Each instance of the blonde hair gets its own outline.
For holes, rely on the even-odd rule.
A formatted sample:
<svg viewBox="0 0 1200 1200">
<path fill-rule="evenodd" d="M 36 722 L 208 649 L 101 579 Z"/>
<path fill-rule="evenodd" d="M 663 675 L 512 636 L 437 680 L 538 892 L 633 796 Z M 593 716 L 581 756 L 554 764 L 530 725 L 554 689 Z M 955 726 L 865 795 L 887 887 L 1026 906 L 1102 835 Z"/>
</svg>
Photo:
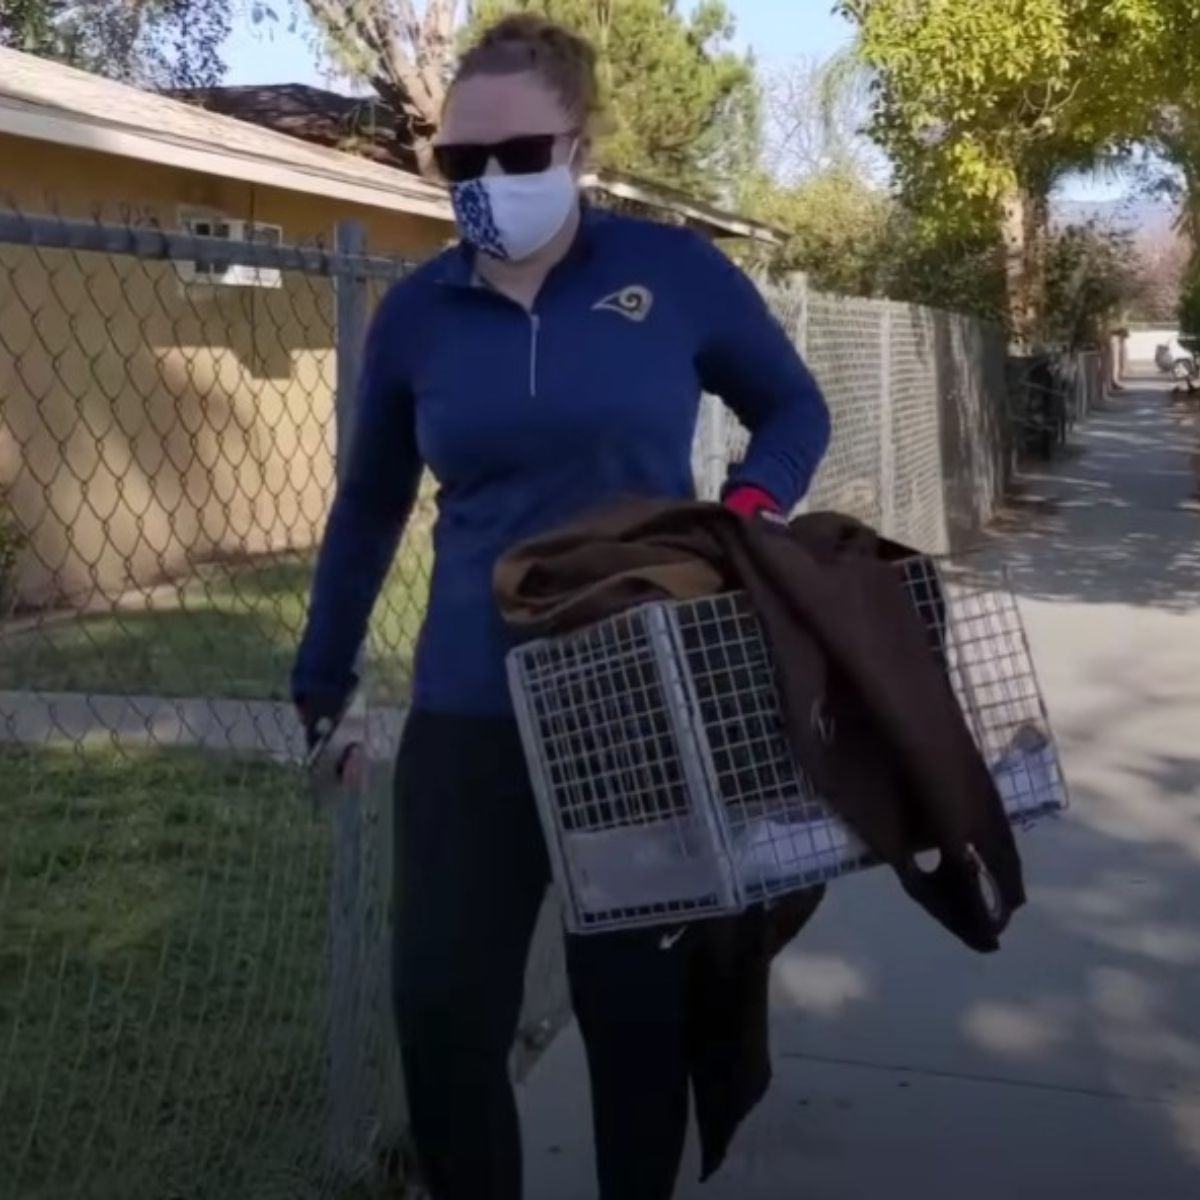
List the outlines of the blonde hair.
<svg viewBox="0 0 1200 1200">
<path fill-rule="evenodd" d="M 596 51 L 589 42 L 558 23 L 529 12 L 506 16 L 489 28 L 461 60 L 451 86 L 475 76 L 515 74 L 532 70 L 554 92 L 581 130 L 590 129 L 601 110 Z"/>
</svg>

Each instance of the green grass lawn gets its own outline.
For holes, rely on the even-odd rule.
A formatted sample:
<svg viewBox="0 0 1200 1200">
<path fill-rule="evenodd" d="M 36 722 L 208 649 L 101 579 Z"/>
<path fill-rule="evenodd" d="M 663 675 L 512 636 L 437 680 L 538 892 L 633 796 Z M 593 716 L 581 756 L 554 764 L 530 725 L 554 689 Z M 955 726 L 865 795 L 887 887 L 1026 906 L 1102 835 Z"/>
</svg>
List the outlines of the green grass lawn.
<svg viewBox="0 0 1200 1200">
<path fill-rule="evenodd" d="M 313 1184 L 323 1119 L 330 833 L 303 802 L 297 771 L 263 761 L 190 752 L 27 750 L 0 747 L 0 1182 L 0 1193 L 24 1200 L 249 1200 L 326 1195 Z"/>
<path fill-rule="evenodd" d="M 313 571 L 313 557 L 309 554 L 233 564 L 211 564 L 153 597 L 145 607 L 47 620 L 18 633 L 0 634 L 0 689 L 271 699 L 287 699 L 289 674 L 304 626 Z M 428 596 L 430 549 L 426 540 L 407 543 L 383 590 L 371 626 L 370 698 L 382 704 L 405 699 L 412 655 Z"/>
</svg>

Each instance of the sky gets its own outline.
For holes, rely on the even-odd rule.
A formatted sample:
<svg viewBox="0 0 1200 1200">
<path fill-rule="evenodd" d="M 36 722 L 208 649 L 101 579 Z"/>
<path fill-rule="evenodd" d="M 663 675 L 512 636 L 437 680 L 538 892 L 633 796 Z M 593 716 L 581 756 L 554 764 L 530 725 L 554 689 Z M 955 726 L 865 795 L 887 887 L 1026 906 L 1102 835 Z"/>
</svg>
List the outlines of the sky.
<svg viewBox="0 0 1200 1200">
<path fill-rule="evenodd" d="M 826 57 L 850 41 L 851 25 L 832 13 L 832 0 L 726 0 L 738 20 L 738 42 L 753 49 L 762 62 L 784 61 L 799 57 Z M 240 25 L 227 44 L 225 55 L 228 68 L 227 83 L 232 85 L 293 82 L 322 83 L 322 77 L 303 32 L 276 28 L 268 35 L 266 26 L 253 27 L 247 20 Z"/>
<path fill-rule="evenodd" d="M 753 50 L 760 62 L 768 65 L 799 58 L 828 57 L 850 42 L 852 26 L 832 12 L 833 0 L 725 0 L 737 19 L 739 43 Z M 309 31 L 267 26 L 254 27 L 247 20 L 236 28 L 225 49 L 228 85 L 287 83 L 297 82 L 318 85 L 327 83 L 313 55 Z M 1096 202 L 1117 199 L 1127 191 L 1125 181 L 1080 177 L 1070 179 L 1061 190 L 1064 198 L 1074 201 Z"/>
</svg>

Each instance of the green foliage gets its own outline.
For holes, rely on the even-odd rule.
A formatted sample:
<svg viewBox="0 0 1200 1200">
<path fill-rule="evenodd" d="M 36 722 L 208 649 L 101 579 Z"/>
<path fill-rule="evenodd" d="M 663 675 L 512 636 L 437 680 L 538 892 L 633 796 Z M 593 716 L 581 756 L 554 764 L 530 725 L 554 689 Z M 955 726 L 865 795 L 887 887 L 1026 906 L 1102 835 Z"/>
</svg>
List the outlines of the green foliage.
<svg viewBox="0 0 1200 1200">
<path fill-rule="evenodd" d="M 225 73 L 220 51 L 232 27 L 233 0 L 0 0 L 0 46 L 13 48 L 113 78 L 154 86 L 200 87 L 219 83 Z"/>
<path fill-rule="evenodd" d="M 735 23 L 723 0 L 705 0 L 688 16 L 682 16 L 674 0 L 482 0 L 474 8 L 471 30 L 474 34 L 507 11 L 532 11 L 544 14 L 589 38 L 599 52 L 602 84 L 610 127 L 599 149 L 600 164 L 686 190 L 691 194 L 725 200 L 758 158 L 760 117 L 754 60 L 731 49 Z"/>
<path fill-rule="evenodd" d="M 1154 190 L 1179 204 L 1182 216 L 1182 226 L 1194 247 L 1200 246 L 1200 83 L 1191 79 L 1176 103 L 1163 109 L 1159 116 L 1152 142 L 1157 158 L 1152 169 Z M 1166 170 L 1158 169 L 1158 163 L 1166 163 Z"/>
<path fill-rule="evenodd" d="M 1129 322 L 1147 323 L 1161 327 L 1171 325 L 1176 321 L 1183 284 L 1189 267 L 1190 244 L 1179 229 L 1161 229 L 1143 233 L 1137 240 L 1137 290 L 1129 302 L 1125 316 Z"/>
<path fill-rule="evenodd" d="M 21 553 L 25 546 L 25 538 L 15 518 L 9 510 L 4 492 L 0 489 L 0 619 L 11 612 L 15 602 L 16 571 Z"/>
<path fill-rule="evenodd" d="M 970 314 L 992 321 L 1005 319 L 1005 286 L 1002 251 L 996 237 L 984 231 L 968 235 L 938 232 L 893 197 L 867 181 L 849 165 L 818 172 L 799 183 L 785 188 L 760 175 L 745 189 L 744 206 L 749 213 L 787 234 L 787 240 L 771 265 L 778 271 L 803 271 L 818 290 L 871 297 L 878 296 Z"/>
<path fill-rule="evenodd" d="M 56 28 L 66 5 L 48 0 L 0 0 L 0 46 L 49 57 L 60 57 L 53 50 L 65 51 L 70 41 L 67 31 Z"/>
<path fill-rule="evenodd" d="M 1047 253 L 1045 314 L 1041 331 L 1043 341 L 1073 348 L 1097 344 L 1126 307 L 1135 299 L 1140 288 L 1138 252 L 1131 236 L 1125 232 L 1102 229 L 1093 223 L 1065 228 L 1053 238 Z"/>
<path fill-rule="evenodd" d="M 912 211 L 898 206 L 888 229 L 884 292 L 892 299 L 970 315 L 1002 325 L 1008 318 L 1006 279 L 1002 244 L 997 231 L 985 228 L 970 231 L 940 230 Z"/>
<path fill-rule="evenodd" d="M 813 286 L 821 290 L 868 296 L 877 295 L 886 286 L 890 235 L 895 205 L 886 194 L 868 184 L 852 168 L 832 167 L 792 186 L 782 187 L 763 175 L 750 182 L 744 193 L 744 206 L 749 214 L 787 234 L 787 241 L 772 264 L 777 270 L 806 272 Z"/>
<path fill-rule="evenodd" d="M 1165 29 L 1160 0 L 934 0 L 915 6 L 907 0 L 847 0 L 840 7 L 860 23 L 862 54 L 879 78 L 873 133 L 894 158 L 901 187 L 921 198 L 925 210 L 948 222 L 986 222 L 1005 195 L 1020 186 L 1042 191 L 1060 171 L 1092 160 L 1102 149 L 1124 145 L 1148 132 L 1168 84 L 1168 56 L 1160 41 Z"/>
<path fill-rule="evenodd" d="M 934 240 L 1004 234 L 1009 316 L 1015 335 L 1027 334 L 1042 300 L 1047 201 L 1053 182 L 1065 172 L 1124 151 L 1153 130 L 1162 107 L 1181 87 L 1169 35 L 1179 8 L 1196 8 L 1193 0 L 927 0 L 842 0 L 838 7 L 860 26 L 860 53 L 878 79 L 872 133 L 892 159 L 900 194 Z"/>
<path fill-rule="evenodd" d="M 1181 340 L 1185 347 L 1194 353 L 1200 354 L 1200 270 L 1194 266 L 1185 280 L 1182 292 L 1179 310 L 1179 322 L 1181 334 Z"/>
</svg>

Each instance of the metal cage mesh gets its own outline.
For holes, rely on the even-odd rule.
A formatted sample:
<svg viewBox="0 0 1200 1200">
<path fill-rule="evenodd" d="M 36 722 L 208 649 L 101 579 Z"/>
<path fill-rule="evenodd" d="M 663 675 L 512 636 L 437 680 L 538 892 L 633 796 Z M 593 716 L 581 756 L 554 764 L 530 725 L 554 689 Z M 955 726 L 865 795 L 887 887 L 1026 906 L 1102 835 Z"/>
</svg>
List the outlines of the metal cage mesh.
<svg viewBox="0 0 1200 1200">
<path fill-rule="evenodd" d="M 737 593 L 694 601 L 648 605 L 566 638 L 543 640 L 513 652 L 509 667 L 533 782 L 572 930 L 585 931 L 667 922 L 728 912 L 861 869 L 873 861 L 866 846 L 817 793 L 793 759 L 786 737 L 767 641 L 746 595 Z M 1015 600 L 1006 588 L 970 572 L 939 568 L 928 558 L 914 558 L 900 566 L 908 593 L 1013 821 L 1026 824 L 1066 806 L 1065 786 Z"/>
<path fill-rule="evenodd" d="M 733 903 L 731 891 L 720 887 L 718 866 L 712 854 L 712 832 L 692 799 L 701 780 L 679 721 L 686 713 L 679 665 L 663 653 L 669 642 L 668 614 L 660 605 L 615 618 L 575 637 L 541 643 L 539 654 L 526 660 L 525 691 L 531 725 L 538 730 L 537 793 L 552 798 L 558 837 L 549 839 L 556 877 L 574 880 L 568 907 L 578 898 L 585 909 L 603 910 L 607 923 L 636 923 L 647 907 L 673 917 L 719 911 Z M 619 897 L 608 896 L 605 864 L 623 856 L 631 867 Z"/>
</svg>

